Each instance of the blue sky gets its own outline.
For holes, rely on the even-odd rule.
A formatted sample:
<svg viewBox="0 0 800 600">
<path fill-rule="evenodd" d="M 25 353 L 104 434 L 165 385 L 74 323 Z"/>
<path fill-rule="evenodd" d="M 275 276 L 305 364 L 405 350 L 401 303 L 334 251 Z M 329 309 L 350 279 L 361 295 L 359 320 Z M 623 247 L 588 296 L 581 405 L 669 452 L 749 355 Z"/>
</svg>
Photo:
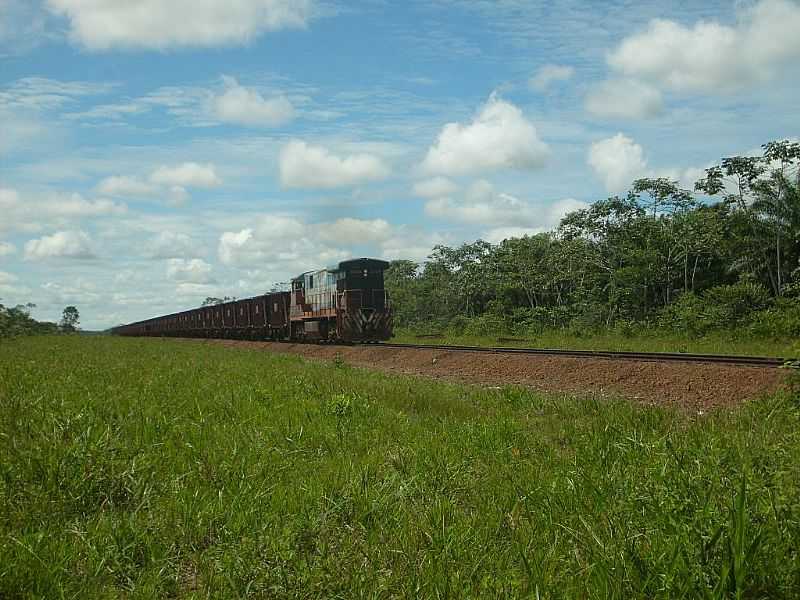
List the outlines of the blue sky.
<svg viewBox="0 0 800 600">
<path fill-rule="evenodd" d="M 435 244 L 511 237 L 553 228 L 564 213 L 626 189 L 637 176 L 669 176 L 687 185 L 721 156 L 751 152 L 768 140 L 797 136 L 800 51 L 800 3 L 790 0 L 747 2 L 551 2 L 520 0 L 339 1 L 299 0 L 0 0 L 0 303 L 36 302 L 35 317 L 56 320 L 65 304 L 77 305 L 85 328 L 101 328 L 196 305 L 209 295 L 254 295 L 304 270 L 356 255 L 423 260 Z"/>
</svg>

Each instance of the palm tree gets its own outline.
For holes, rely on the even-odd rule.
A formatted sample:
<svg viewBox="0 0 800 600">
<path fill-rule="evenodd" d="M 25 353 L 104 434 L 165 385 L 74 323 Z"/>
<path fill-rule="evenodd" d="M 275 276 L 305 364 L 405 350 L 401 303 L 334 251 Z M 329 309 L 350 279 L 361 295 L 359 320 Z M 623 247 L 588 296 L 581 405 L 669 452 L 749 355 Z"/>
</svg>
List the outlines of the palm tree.
<svg viewBox="0 0 800 600">
<path fill-rule="evenodd" d="M 755 187 L 756 195 L 752 208 L 760 223 L 764 227 L 766 235 L 774 239 L 774 252 L 777 277 L 777 292 L 780 296 L 784 281 L 783 274 L 788 259 L 797 258 L 800 247 L 800 182 L 784 169 L 773 171 L 770 178 L 761 182 Z"/>
</svg>

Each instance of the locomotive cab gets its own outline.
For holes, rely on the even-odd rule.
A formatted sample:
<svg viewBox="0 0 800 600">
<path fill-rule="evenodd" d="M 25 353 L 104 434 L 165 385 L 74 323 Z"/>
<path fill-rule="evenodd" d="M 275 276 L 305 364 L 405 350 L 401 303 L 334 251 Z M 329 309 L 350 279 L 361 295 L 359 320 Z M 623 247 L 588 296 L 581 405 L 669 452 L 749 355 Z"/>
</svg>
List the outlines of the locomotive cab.
<svg viewBox="0 0 800 600">
<path fill-rule="evenodd" d="M 362 258 L 339 262 L 338 268 L 337 295 L 339 299 L 340 315 L 338 326 L 340 338 L 347 340 L 370 341 L 385 340 L 391 338 L 392 324 L 391 306 L 384 285 L 384 272 L 389 266 L 389 262 L 368 258 Z"/>
<path fill-rule="evenodd" d="M 389 339 L 391 335 L 391 311 L 384 285 L 383 274 L 389 263 L 381 260 L 362 258 L 340 262 L 336 267 L 304 273 L 292 280 L 291 303 L 292 339 L 360 341 L 375 341 Z"/>
</svg>

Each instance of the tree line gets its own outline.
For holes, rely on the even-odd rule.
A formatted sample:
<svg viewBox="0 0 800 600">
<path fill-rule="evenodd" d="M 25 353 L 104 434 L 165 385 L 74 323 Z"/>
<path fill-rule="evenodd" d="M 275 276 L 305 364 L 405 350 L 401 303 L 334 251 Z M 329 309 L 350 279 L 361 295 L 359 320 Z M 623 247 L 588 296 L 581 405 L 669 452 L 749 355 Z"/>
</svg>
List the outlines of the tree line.
<svg viewBox="0 0 800 600">
<path fill-rule="evenodd" d="M 0 302 L 0 339 L 28 335 L 38 335 L 62 333 L 76 333 L 80 322 L 80 315 L 78 309 L 74 306 L 68 306 L 63 310 L 61 319 L 59 323 L 38 321 L 31 317 L 30 311 L 37 306 L 32 303 L 7 307 Z"/>
<path fill-rule="evenodd" d="M 386 285 L 393 299 L 396 323 L 405 327 L 462 329 L 474 333 L 497 333 L 505 330 L 562 327 L 588 329 L 642 326 L 669 328 L 699 335 L 709 330 L 747 326 L 753 333 L 800 336 L 800 143 L 784 139 L 762 145 L 762 155 L 724 158 L 719 164 L 707 169 L 692 190 L 682 189 L 678 182 L 665 178 L 638 178 L 627 194 L 606 198 L 565 216 L 555 230 L 493 244 L 480 240 L 457 247 L 436 246 L 424 264 L 403 260 L 393 261 L 386 275 Z"/>
</svg>

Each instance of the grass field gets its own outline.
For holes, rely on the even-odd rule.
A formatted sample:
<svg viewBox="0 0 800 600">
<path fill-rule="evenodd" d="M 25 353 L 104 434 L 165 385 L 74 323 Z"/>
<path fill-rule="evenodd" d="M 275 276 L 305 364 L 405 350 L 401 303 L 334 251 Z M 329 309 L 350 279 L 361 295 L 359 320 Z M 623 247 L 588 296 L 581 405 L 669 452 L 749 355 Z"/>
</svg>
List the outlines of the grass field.
<svg viewBox="0 0 800 600">
<path fill-rule="evenodd" d="M 307 363 L 296 357 L 180 341 L 73 336 L 0 341 L 0 598 L 161 598 L 166 597 L 361 598 L 800 598 L 800 407 L 789 395 L 766 398 L 729 413 L 689 415 L 617 401 L 542 395 L 514 388 L 485 389 L 376 374 L 335 363 Z"/>
<path fill-rule="evenodd" d="M 511 336 L 507 334 L 491 336 L 459 335 L 448 333 L 433 338 L 408 330 L 399 329 L 391 341 L 399 343 L 423 343 L 457 345 L 552 348 L 592 350 L 656 352 L 679 352 L 800 358 L 800 341 L 792 337 L 776 339 L 745 337 L 739 338 L 730 334 L 714 334 L 692 339 L 684 336 L 659 333 L 628 336 L 612 332 L 577 335 L 566 330 L 554 330 L 532 335 Z"/>
</svg>

